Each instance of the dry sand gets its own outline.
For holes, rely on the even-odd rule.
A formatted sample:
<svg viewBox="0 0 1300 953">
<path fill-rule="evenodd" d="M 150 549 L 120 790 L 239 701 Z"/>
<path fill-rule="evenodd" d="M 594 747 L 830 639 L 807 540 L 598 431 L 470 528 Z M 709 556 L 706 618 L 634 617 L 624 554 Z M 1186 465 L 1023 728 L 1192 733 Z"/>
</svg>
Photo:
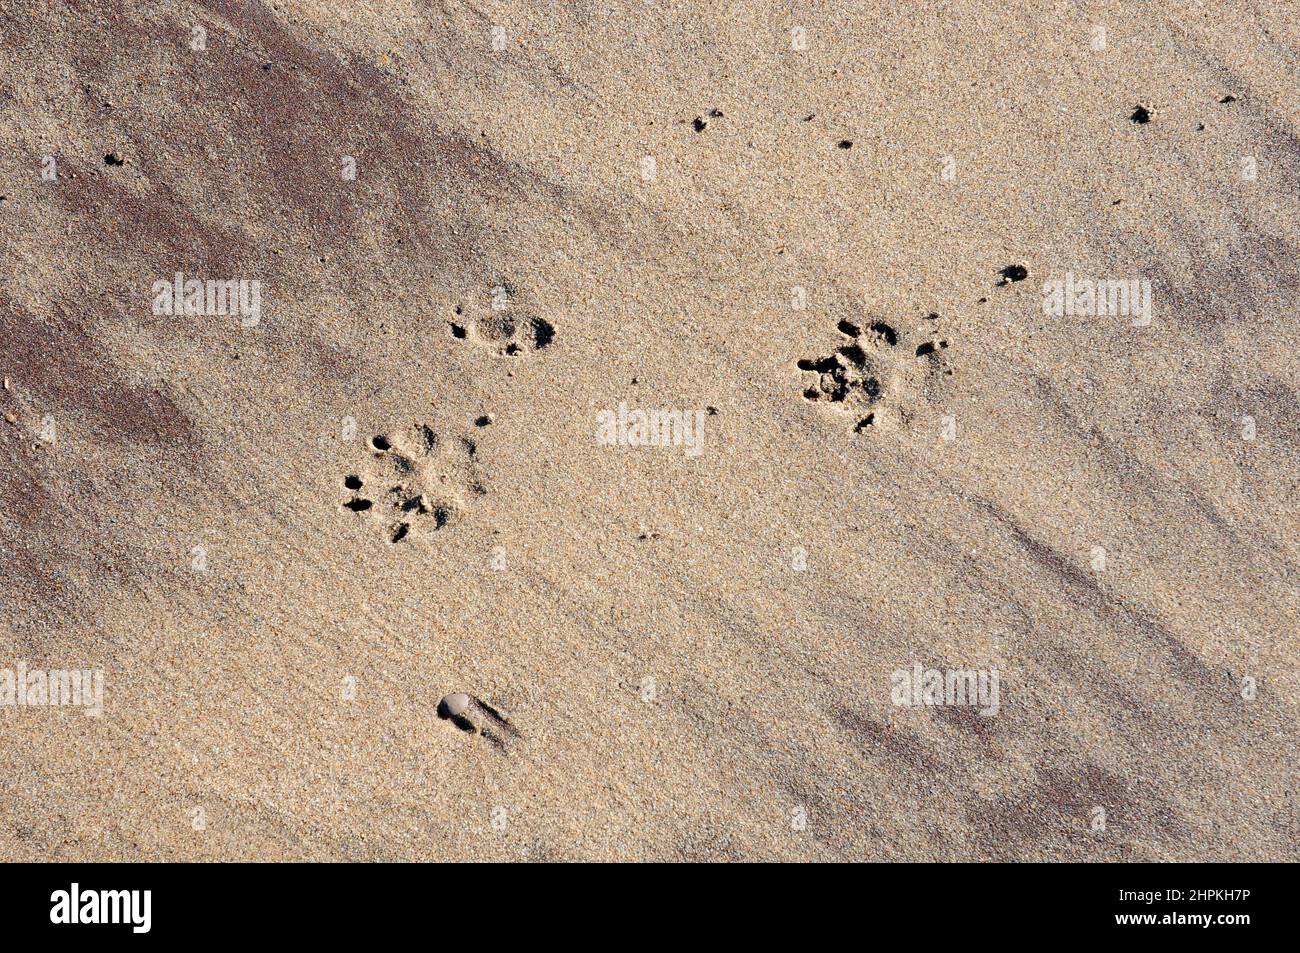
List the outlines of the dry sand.
<svg viewBox="0 0 1300 953">
<path fill-rule="evenodd" d="M 1291 3 L 812 3 L 125 3 L 0 0 L 0 372 L 9 379 L 0 424 L 0 668 L 103 670 L 102 717 L 63 707 L 0 708 L 0 858 L 11 860 L 417 859 L 1297 860 L 1297 760 L 1300 146 L 1297 137 L 1299 19 Z M 1000 710 L 894 704 L 891 674 L 917 666 L 999 672 Z M 702 451 L 601 444 L 597 415 L 620 408 L 706 411 Z M 1044 314 L 1044 283 L 1067 276 L 1150 281 L 1152 316 Z M 260 281 L 258 314 L 155 314 L 154 282 L 185 278 Z M 469 695 L 456 719 L 438 717 L 446 693 Z"/>
</svg>

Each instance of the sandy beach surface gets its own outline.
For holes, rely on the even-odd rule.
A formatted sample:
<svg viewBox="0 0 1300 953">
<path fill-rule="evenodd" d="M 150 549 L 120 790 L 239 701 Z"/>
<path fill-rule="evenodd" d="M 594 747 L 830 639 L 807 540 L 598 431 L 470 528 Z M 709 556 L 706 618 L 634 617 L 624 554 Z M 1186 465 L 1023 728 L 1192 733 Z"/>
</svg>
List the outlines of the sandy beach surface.
<svg viewBox="0 0 1300 953">
<path fill-rule="evenodd" d="M 962 1 L 907 9 L 877 2 L 0 2 L 0 860 L 1300 860 L 1300 534 L 1300 18 L 1293 3 Z M 55 705 L 50 686 L 75 670 L 80 697 Z"/>
</svg>

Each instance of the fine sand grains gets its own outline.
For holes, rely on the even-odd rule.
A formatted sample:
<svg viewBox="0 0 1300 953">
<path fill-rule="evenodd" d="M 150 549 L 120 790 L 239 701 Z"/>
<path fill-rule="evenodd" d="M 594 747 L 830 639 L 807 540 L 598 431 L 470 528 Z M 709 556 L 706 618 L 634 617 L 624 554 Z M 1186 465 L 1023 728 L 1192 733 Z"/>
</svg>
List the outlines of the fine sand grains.
<svg viewBox="0 0 1300 953">
<path fill-rule="evenodd" d="M 0 759 L 0 859 L 1253 860 L 1296 860 L 1299 385 L 1296 19 L 1287 5 L 1092 5 L 952 2 L 910 17 L 883 3 L 348 4 L 92 5 L 21 0 L 0 7 L 0 378 Z M 103 673 L 103 712 L 17 689 L 35 671 Z"/>
</svg>

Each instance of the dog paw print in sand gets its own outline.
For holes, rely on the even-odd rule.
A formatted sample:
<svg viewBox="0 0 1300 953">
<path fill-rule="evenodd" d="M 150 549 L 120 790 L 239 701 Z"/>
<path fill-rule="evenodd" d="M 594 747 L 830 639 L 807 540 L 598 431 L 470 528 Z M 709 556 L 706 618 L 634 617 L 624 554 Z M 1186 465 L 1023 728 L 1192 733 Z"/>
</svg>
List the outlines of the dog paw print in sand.
<svg viewBox="0 0 1300 953">
<path fill-rule="evenodd" d="M 465 732 L 478 735 L 502 751 L 507 751 L 513 743 L 519 739 L 520 733 L 502 712 L 475 696 L 464 693 L 455 693 L 444 696 L 438 705 L 438 716 Z"/>
<path fill-rule="evenodd" d="M 455 318 L 449 324 L 454 339 L 468 341 L 494 351 L 500 356 L 514 357 L 546 348 L 554 341 L 555 327 L 548 321 L 520 304 L 516 290 L 512 284 L 501 282 L 491 288 L 485 300 L 457 306 Z"/>
<path fill-rule="evenodd" d="M 806 400 L 826 403 L 853 415 L 857 433 L 881 427 L 893 417 L 904 422 L 911 416 L 910 403 L 919 395 L 929 396 L 953 371 L 948 361 L 949 340 L 928 327 L 913 333 L 902 333 L 895 324 L 882 320 L 861 321 L 844 319 L 837 324 L 839 343 L 826 356 L 801 359 L 796 363 L 805 380 L 803 395 Z M 931 314 L 926 320 L 927 326 L 939 318 Z"/>
<path fill-rule="evenodd" d="M 468 497 L 487 493 L 475 460 L 478 443 L 468 436 L 446 437 L 422 423 L 400 433 L 376 434 L 367 441 L 365 464 L 343 477 L 343 489 L 350 494 L 342 508 L 374 523 L 389 541 L 395 545 L 453 526 L 464 511 Z"/>
</svg>

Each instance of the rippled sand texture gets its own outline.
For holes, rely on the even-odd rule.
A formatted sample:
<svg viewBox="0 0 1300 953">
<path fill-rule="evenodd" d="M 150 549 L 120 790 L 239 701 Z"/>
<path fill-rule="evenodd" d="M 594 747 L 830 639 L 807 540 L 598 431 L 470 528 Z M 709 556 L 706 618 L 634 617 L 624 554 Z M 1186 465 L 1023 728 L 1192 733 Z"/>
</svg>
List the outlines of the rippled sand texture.
<svg viewBox="0 0 1300 953">
<path fill-rule="evenodd" d="M 4 859 L 848 859 L 1297 860 L 1299 412 L 1297 18 L 1290 4 L 962 2 L 898 13 L 896 4 L 392 3 L 21 3 L 0 5 L 0 405 L 0 670 L 103 670 L 103 716 L 40 705 L 0 707 L 0 856 Z M 997 670 L 999 709 L 894 704 L 895 671 Z M 1045 284 L 1065 278 L 1148 282 L 1151 314 L 1045 314 Z M 157 313 L 155 298 L 176 277 L 259 282 L 257 313 Z M 684 412 L 697 448 L 618 443 L 637 410 Z M 453 719 L 437 713 L 447 693 L 466 694 Z"/>
</svg>

